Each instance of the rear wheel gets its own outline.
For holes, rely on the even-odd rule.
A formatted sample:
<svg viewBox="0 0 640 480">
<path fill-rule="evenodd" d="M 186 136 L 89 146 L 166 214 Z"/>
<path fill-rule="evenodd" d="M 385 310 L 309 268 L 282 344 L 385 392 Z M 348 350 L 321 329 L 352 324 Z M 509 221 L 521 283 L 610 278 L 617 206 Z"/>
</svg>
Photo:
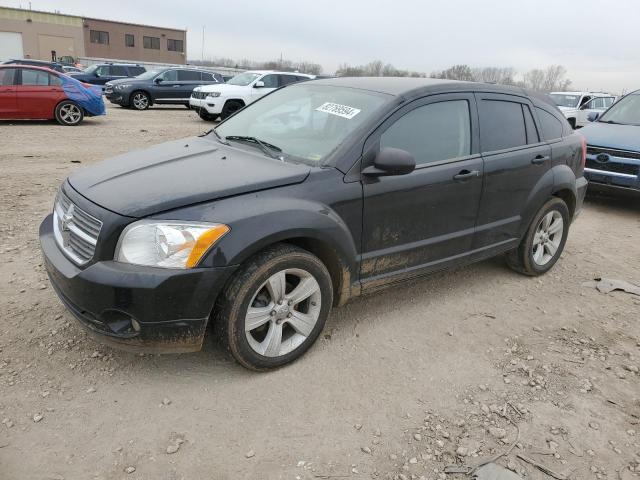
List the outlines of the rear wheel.
<svg viewBox="0 0 640 480">
<path fill-rule="evenodd" d="M 61 125 L 70 126 L 75 126 L 82 122 L 84 115 L 82 108 L 74 102 L 69 100 L 61 101 L 56 107 L 55 112 L 55 118 Z"/>
<path fill-rule="evenodd" d="M 148 94 L 141 91 L 137 91 L 132 93 L 130 101 L 130 105 L 137 110 L 145 110 L 149 108 L 150 104 L 150 98 Z"/>
<path fill-rule="evenodd" d="M 302 356 L 316 340 L 323 328 L 331 308 L 333 299 L 333 291 L 330 275 L 323 263 L 311 253 L 291 245 L 281 244 L 269 248 L 248 260 L 235 275 L 223 293 L 216 309 L 216 324 L 220 340 L 240 364 L 252 370 L 266 370 L 282 366 Z"/>
<path fill-rule="evenodd" d="M 237 100 L 230 100 L 225 103 L 220 115 L 221 120 L 225 119 L 237 111 L 244 107 L 243 103 Z"/>
<path fill-rule="evenodd" d="M 526 275 L 535 276 L 543 274 L 552 268 L 559 258 L 564 248 L 568 233 L 570 221 L 569 211 L 565 202 L 559 198 L 552 198 L 541 208 L 532 221 L 526 234 L 518 248 L 507 254 L 507 263 L 513 269 Z"/>
</svg>

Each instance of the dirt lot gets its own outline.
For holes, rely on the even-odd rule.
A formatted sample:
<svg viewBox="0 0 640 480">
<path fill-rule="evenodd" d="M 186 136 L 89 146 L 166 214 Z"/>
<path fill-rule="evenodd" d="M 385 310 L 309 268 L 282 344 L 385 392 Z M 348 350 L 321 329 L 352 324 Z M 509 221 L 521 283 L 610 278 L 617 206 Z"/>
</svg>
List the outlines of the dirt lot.
<svg viewBox="0 0 640 480">
<path fill-rule="evenodd" d="M 269 374 L 253 374 L 232 363 L 212 340 L 201 353 L 175 356 L 136 356 L 103 347 L 87 337 L 50 288 L 41 261 L 37 236 L 39 223 L 51 209 L 57 187 L 69 173 L 110 156 L 163 141 L 197 134 L 210 127 L 186 109 L 153 109 L 142 113 L 109 107 L 108 115 L 73 128 L 43 122 L 0 125 L 0 176 L 1 180 L 0 243 L 0 472 L 1 480 L 74 479 L 283 479 L 347 478 L 415 479 L 466 478 L 442 473 L 446 464 L 474 464 L 517 443 L 509 455 L 497 461 L 529 479 L 550 478 L 516 455 L 532 459 L 564 478 L 630 479 L 640 475 L 640 297 L 620 292 L 605 294 L 581 284 L 599 276 L 640 283 L 640 203 L 592 198 L 572 227 L 565 254 L 553 270 L 542 278 L 526 278 L 507 269 L 500 258 L 417 281 L 351 303 L 332 313 L 325 334 L 301 361 Z"/>
</svg>

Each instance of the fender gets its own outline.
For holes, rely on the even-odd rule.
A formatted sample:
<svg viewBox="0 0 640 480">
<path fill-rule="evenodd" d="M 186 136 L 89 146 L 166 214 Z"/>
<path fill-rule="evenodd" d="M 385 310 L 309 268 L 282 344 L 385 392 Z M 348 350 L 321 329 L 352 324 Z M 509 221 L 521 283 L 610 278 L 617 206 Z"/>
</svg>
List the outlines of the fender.
<svg viewBox="0 0 640 480">
<path fill-rule="evenodd" d="M 547 170 L 538 180 L 534 187 L 531 190 L 527 199 L 525 207 L 522 214 L 518 235 L 521 240 L 526 232 L 532 220 L 535 215 L 552 194 L 554 187 L 554 167 Z"/>
</svg>

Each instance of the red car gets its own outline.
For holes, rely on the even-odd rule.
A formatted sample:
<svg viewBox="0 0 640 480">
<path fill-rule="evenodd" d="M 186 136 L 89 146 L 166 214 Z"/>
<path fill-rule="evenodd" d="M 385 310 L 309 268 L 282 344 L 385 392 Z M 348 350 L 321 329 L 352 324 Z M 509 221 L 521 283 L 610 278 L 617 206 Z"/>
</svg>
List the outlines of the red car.
<svg viewBox="0 0 640 480">
<path fill-rule="evenodd" d="M 78 125 L 85 116 L 103 115 L 105 111 L 104 103 L 99 88 L 84 84 L 64 74 L 43 67 L 16 65 L 0 65 L 0 120 L 31 119 L 56 119 L 60 124 L 71 126 Z"/>
</svg>

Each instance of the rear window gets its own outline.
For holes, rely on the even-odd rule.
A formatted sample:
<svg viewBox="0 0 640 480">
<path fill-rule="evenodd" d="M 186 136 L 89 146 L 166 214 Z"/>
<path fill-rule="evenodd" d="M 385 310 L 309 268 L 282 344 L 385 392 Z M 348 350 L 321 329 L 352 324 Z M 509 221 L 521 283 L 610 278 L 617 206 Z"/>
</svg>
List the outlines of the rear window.
<svg viewBox="0 0 640 480">
<path fill-rule="evenodd" d="M 141 67 L 129 67 L 129 75 L 132 76 L 136 76 L 141 74 L 145 72 L 146 71 L 145 68 Z"/>
<path fill-rule="evenodd" d="M 182 70 L 178 71 L 178 81 L 200 81 L 201 79 L 201 74 L 199 71 L 187 70 Z"/>
<path fill-rule="evenodd" d="M 563 137 L 563 128 L 562 124 L 559 119 L 550 113 L 543 109 L 536 107 L 537 114 L 540 121 L 540 125 L 543 137 L 547 141 L 558 139 Z"/>
</svg>

